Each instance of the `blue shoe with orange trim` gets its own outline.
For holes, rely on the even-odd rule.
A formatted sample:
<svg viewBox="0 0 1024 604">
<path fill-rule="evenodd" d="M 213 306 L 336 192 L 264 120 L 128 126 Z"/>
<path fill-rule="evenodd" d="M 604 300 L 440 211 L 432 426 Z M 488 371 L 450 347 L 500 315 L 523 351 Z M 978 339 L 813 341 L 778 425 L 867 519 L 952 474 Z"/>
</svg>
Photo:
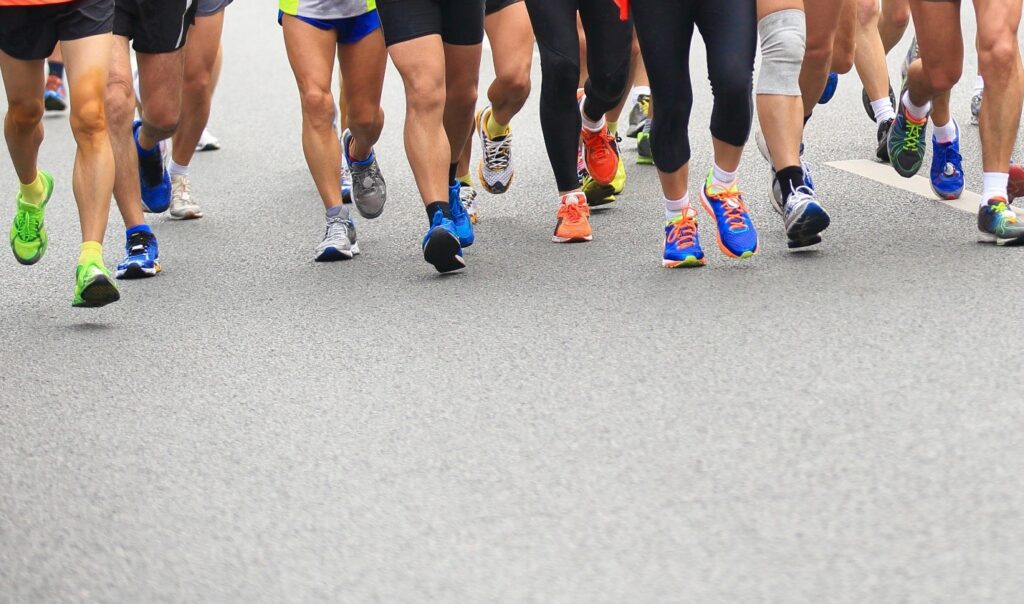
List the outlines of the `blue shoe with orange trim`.
<svg viewBox="0 0 1024 604">
<path fill-rule="evenodd" d="M 709 171 L 705 184 L 701 191 L 700 197 L 703 208 L 716 219 L 718 245 L 723 253 L 732 258 L 748 258 L 754 256 L 759 248 L 759 238 L 737 184 L 723 189 L 712 184 L 712 171 Z"/>
<path fill-rule="evenodd" d="M 663 266 L 668 268 L 687 267 L 696 267 L 705 265 L 705 257 L 699 241 L 697 222 L 697 211 L 692 207 L 687 207 L 680 215 L 668 221 L 665 226 L 665 238 L 663 260 Z"/>
</svg>

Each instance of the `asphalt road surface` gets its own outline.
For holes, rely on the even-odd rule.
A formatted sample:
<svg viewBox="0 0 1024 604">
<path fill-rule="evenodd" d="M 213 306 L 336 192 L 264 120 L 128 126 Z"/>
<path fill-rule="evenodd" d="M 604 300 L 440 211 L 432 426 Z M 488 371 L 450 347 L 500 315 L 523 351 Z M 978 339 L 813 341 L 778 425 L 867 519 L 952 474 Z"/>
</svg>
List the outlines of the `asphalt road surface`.
<svg viewBox="0 0 1024 604">
<path fill-rule="evenodd" d="M 517 181 L 504 197 L 482 195 L 481 219 L 465 272 L 443 278 L 423 261 L 418 241 L 427 225 L 402 148 L 403 92 L 390 70 L 384 98 L 388 119 L 378 151 L 391 191 L 383 217 L 358 223 L 362 255 L 353 261 L 322 266 L 310 260 L 323 226 L 322 209 L 301 154 L 299 100 L 270 4 L 241 1 L 227 10 L 223 77 L 210 125 L 225 148 L 196 156 L 192 183 L 206 218 L 185 224 L 154 217 L 165 273 L 154 279 L 122 284 L 122 302 L 97 311 L 70 308 L 79 230 L 69 184 L 73 144 L 66 118 L 47 118 L 42 162 L 59 180 L 48 218 L 51 250 L 35 268 L 0 261 L 0 602 L 700 602 L 721 601 L 876 602 L 1007 602 L 1024 600 L 1024 398 L 1019 381 L 1024 251 L 978 245 L 971 214 L 827 165 L 828 161 L 872 158 L 874 127 L 863 113 L 856 74 L 843 76 L 835 101 L 819 108 L 806 136 L 807 156 L 834 224 L 817 250 L 792 253 L 766 197 L 768 170 L 751 144 L 740 172 L 764 248 L 753 261 L 729 261 L 715 249 L 712 223 L 703 221 L 708 267 L 668 271 L 660 267 L 662 207 L 654 169 L 636 166 L 633 142 L 624 144 L 630 183 L 617 206 L 595 214 L 592 244 L 552 245 L 556 197 L 539 130 L 536 93 L 515 121 Z M 967 107 L 977 58 L 971 50 L 952 104 L 961 123 L 969 190 L 980 191 L 980 152 Z M 698 74 L 694 120 L 694 191 L 709 163 L 709 86 Z M 124 238 L 115 209 L 104 250 L 109 264 L 119 261 Z M 0 188 L 12 192 L 17 182 L 6 156 L 0 164 Z M 701 74 L 704 49 L 695 41 L 694 69 Z M 493 71 L 485 50 L 483 90 Z M 901 49 L 889 57 L 895 78 Z"/>
</svg>

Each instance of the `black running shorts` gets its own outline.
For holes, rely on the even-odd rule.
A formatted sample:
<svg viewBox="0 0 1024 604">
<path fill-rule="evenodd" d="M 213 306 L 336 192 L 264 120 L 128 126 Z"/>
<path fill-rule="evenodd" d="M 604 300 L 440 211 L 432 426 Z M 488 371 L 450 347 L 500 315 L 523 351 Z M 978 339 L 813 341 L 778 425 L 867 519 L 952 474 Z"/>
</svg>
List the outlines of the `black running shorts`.
<svg viewBox="0 0 1024 604">
<path fill-rule="evenodd" d="M 488 16 L 505 8 L 523 1 L 524 0 L 486 0 L 485 15 Z"/>
<path fill-rule="evenodd" d="M 114 34 L 127 37 L 133 41 L 132 47 L 138 52 L 153 54 L 172 52 L 184 46 L 189 28 L 194 22 L 198 4 L 197 0 L 115 0 Z"/>
<path fill-rule="evenodd" d="M 428 35 L 440 35 L 444 43 L 456 45 L 474 45 L 482 43 L 484 32 L 483 25 L 485 0 L 377 0 L 376 4 L 381 21 L 386 43 L 389 46 Z"/>
<path fill-rule="evenodd" d="M 53 51 L 58 41 L 79 39 L 111 32 L 114 12 L 114 0 L 78 0 L 71 2 L 52 5 L 0 7 L 0 50 L 18 60 L 41 60 L 47 58 Z"/>
</svg>

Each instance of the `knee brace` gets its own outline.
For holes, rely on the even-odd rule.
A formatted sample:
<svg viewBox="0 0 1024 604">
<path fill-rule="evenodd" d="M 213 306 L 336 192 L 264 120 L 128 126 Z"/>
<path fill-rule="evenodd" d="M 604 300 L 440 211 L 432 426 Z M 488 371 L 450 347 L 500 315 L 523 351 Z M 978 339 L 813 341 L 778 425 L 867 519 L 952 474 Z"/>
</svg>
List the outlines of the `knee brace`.
<svg viewBox="0 0 1024 604">
<path fill-rule="evenodd" d="M 761 19 L 758 24 L 762 58 L 756 93 L 762 95 L 801 96 L 799 77 L 805 51 L 806 39 L 806 21 L 804 11 L 797 9 L 787 9 L 770 14 Z"/>
</svg>

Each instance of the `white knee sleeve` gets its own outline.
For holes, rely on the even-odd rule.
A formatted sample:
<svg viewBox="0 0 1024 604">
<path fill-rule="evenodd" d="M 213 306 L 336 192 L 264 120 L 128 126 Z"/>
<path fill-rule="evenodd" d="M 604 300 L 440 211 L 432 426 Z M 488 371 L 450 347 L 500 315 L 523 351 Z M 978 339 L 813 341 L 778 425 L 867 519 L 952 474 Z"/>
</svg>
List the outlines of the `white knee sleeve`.
<svg viewBox="0 0 1024 604">
<path fill-rule="evenodd" d="M 756 92 L 759 95 L 801 96 L 799 76 L 805 52 L 806 36 L 806 24 L 805 13 L 798 9 L 786 9 L 768 15 L 760 20 L 758 24 L 762 57 Z"/>
</svg>

